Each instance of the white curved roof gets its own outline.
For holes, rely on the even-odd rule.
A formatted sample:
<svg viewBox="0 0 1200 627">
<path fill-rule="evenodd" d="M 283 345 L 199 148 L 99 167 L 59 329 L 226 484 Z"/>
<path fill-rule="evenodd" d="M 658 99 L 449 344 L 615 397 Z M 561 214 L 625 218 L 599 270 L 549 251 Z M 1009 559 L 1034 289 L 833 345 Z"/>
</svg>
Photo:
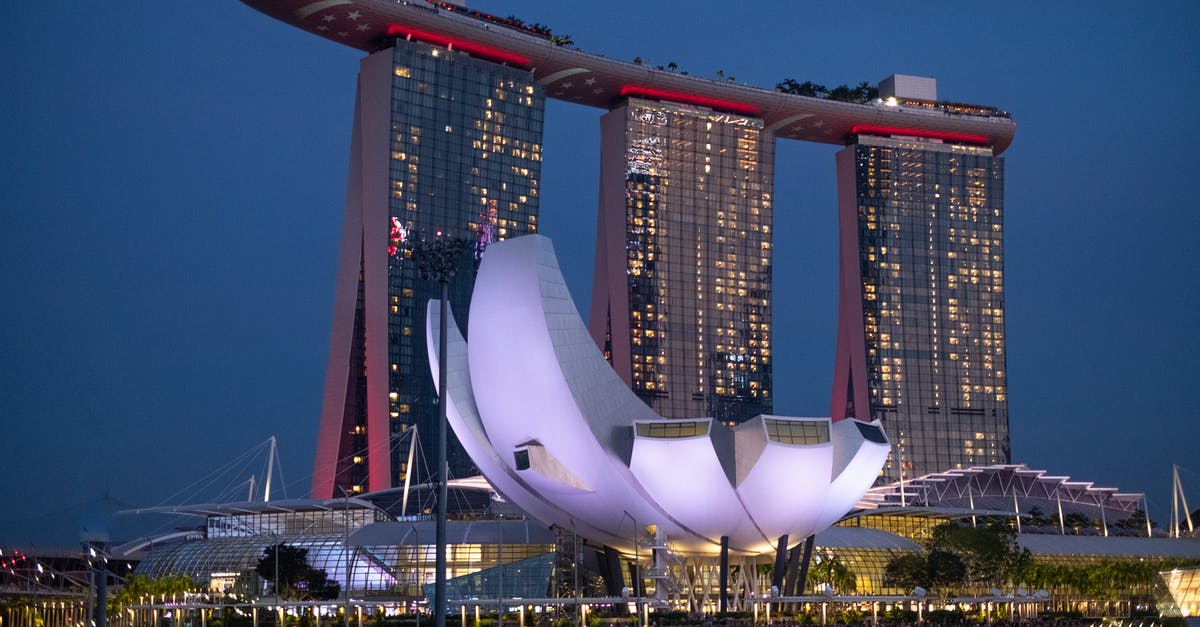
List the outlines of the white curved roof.
<svg viewBox="0 0 1200 627">
<path fill-rule="evenodd" d="M 948 470 L 871 489 L 858 505 L 860 509 L 900 506 L 902 502 L 908 506 L 933 507 L 941 506 L 1012 512 L 1014 496 L 1020 501 L 1039 500 L 1056 504 L 1061 502 L 1065 511 L 1102 507 L 1108 510 L 1132 514 L 1137 511 L 1144 495 L 1140 493 L 1122 493 L 1113 487 L 1097 487 L 1092 482 L 1072 481 L 1066 476 L 1049 475 L 1047 471 L 1032 469 L 1023 464 L 997 465 Z"/>
<path fill-rule="evenodd" d="M 532 234 L 491 245 L 483 259 L 473 292 L 468 344 L 451 323 L 447 340 L 448 419 L 465 449 L 498 492 L 538 519 L 576 530 L 592 540 L 628 550 L 647 542 L 645 527 L 651 524 L 679 552 L 717 553 L 722 536 L 729 536 L 732 551 L 755 554 L 767 551 L 784 534 L 797 541 L 837 520 L 870 487 L 890 448 L 878 424 L 846 420 L 831 424 L 829 418 L 758 417 L 731 430 L 707 418 L 669 421 L 658 416 L 621 381 L 597 349 L 572 303 L 549 240 Z M 437 302 L 431 302 L 426 326 L 432 372 L 437 373 Z M 791 425 L 818 424 L 811 439 L 792 437 Z"/>
</svg>

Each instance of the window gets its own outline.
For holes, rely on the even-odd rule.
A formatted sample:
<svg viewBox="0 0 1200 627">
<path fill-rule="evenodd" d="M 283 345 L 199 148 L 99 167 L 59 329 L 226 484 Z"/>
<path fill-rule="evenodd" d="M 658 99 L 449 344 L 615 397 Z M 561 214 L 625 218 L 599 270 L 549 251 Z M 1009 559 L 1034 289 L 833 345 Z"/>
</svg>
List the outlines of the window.
<svg viewBox="0 0 1200 627">
<path fill-rule="evenodd" d="M 766 418 L 765 421 L 768 439 L 779 443 L 805 445 L 819 444 L 829 442 L 829 423 L 823 420 L 817 421 L 805 421 L 772 419 Z"/>
<path fill-rule="evenodd" d="M 670 439 L 695 437 L 707 435 L 708 431 L 708 421 L 667 420 L 669 421 L 636 424 L 636 432 L 639 437 Z"/>
</svg>

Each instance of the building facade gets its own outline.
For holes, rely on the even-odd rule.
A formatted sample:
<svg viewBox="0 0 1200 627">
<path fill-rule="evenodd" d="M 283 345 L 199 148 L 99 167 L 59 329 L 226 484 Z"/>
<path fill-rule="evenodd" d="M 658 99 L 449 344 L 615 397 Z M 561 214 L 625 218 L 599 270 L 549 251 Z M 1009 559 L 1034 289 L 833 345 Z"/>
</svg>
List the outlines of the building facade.
<svg viewBox="0 0 1200 627">
<path fill-rule="evenodd" d="M 672 418 L 712 417 L 731 425 L 772 411 L 771 356 L 771 286 L 774 137 L 760 119 L 697 106 L 629 98 L 601 118 L 601 177 L 595 271 L 589 330 L 621 378 L 658 414 Z"/>
<path fill-rule="evenodd" d="M 436 280 L 422 279 L 408 242 L 441 234 L 467 239 L 455 276 L 449 283 L 450 302 L 457 318 L 465 324 L 475 269 L 482 251 L 492 241 L 537 231 L 544 92 L 527 71 L 492 59 L 417 41 L 396 38 L 390 46 L 363 58 L 359 74 L 332 335 L 312 489 L 314 499 L 340 496 L 340 488 L 352 493 L 387 489 L 410 473 L 406 434 L 415 428 L 423 451 L 436 452 L 437 396 L 430 374 L 424 339 L 425 302 L 440 295 Z M 471 461 L 449 433 L 451 476 L 475 474 Z"/>
<path fill-rule="evenodd" d="M 895 446 L 881 478 L 884 482 L 966 467 L 1010 463 L 1005 355 L 1004 294 L 1003 159 L 994 156 L 991 148 L 929 140 L 863 135 L 837 154 L 840 250 L 839 315 L 832 418 L 881 419 Z"/>
</svg>

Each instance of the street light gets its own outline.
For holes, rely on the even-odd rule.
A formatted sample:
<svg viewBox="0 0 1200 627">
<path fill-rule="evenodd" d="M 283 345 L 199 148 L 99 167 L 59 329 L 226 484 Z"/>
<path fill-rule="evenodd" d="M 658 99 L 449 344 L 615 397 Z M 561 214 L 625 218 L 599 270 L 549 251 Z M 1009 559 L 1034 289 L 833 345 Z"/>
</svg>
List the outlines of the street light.
<svg viewBox="0 0 1200 627">
<path fill-rule="evenodd" d="M 582 627 L 587 624 L 581 617 L 582 606 L 581 603 L 581 594 L 579 578 L 579 561 L 581 557 L 579 547 L 578 537 L 575 526 L 575 522 L 572 518 L 571 523 L 573 556 L 572 554 L 573 576 L 573 581 L 575 600 L 575 608 L 574 617 L 576 621 L 576 625 Z"/>
<path fill-rule="evenodd" d="M 413 532 L 414 540 L 414 547 L 415 567 L 418 592 L 422 592 L 423 586 L 423 569 L 421 565 L 423 560 L 423 552 L 421 548 L 419 533 L 415 523 L 409 526 Z M 420 627 L 420 622 L 421 610 L 418 600 L 416 610 L 415 623 L 416 627 Z"/>
<path fill-rule="evenodd" d="M 635 552 L 634 568 L 630 568 L 631 582 L 635 597 L 635 607 L 637 611 L 639 625 L 642 621 L 641 614 L 642 613 L 641 600 L 640 572 L 635 572 L 640 570 L 640 544 L 638 538 L 638 528 L 636 520 L 628 511 L 623 510 L 623 514 L 630 519 L 633 525 L 633 541 Z"/>
<path fill-rule="evenodd" d="M 439 231 L 433 239 L 411 238 L 407 244 L 417 263 L 421 278 L 437 280 L 440 285 L 439 382 L 439 416 L 437 434 L 437 468 L 435 479 L 438 485 L 437 514 L 436 522 L 435 627 L 446 627 L 446 527 L 448 492 L 447 483 L 447 437 L 446 428 L 447 376 L 446 363 L 448 315 L 448 282 L 454 275 L 466 243 L 463 239 L 446 235 Z"/>
<path fill-rule="evenodd" d="M 349 591 L 351 580 L 351 564 L 349 540 L 349 527 L 350 523 L 349 514 L 349 503 L 350 495 L 340 484 L 336 487 L 342 492 L 344 499 L 344 514 L 343 518 L 344 536 L 344 540 L 343 544 L 345 559 L 345 584 L 343 592 L 344 606 L 344 627 L 349 627 Z"/>
<path fill-rule="evenodd" d="M 259 527 L 259 535 L 264 531 L 270 535 L 274 539 L 275 543 L 272 549 L 274 556 L 274 575 L 273 584 L 275 599 L 277 603 L 281 600 L 279 589 L 279 551 L 283 541 L 276 531 Z"/>
</svg>

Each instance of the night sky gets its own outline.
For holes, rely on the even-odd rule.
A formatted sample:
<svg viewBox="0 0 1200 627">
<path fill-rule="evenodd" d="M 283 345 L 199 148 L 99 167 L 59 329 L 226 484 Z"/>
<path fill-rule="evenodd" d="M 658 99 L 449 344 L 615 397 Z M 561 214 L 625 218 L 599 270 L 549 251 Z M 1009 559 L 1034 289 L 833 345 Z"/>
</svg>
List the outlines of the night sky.
<svg viewBox="0 0 1200 627">
<path fill-rule="evenodd" d="M 272 435 L 279 437 L 287 496 L 307 496 L 329 336 L 356 72 L 361 53 L 292 28 L 232 0 L 24 3 L 6 6 L 0 127 L 0 441 L 0 546 L 31 542 L 69 546 L 77 537 L 79 521 L 104 498 L 134 506 L 179 502 L 188 486 Z M 488 2 L 471 6 L 549 25 L 587 51 L 714 76 L 719 69 L 742 83 L 769 88 L 785 77 L 834 85 L 877 81 L 893 73 L 934 76 L 942 99 L 999 106 L 1018 122 L 1016 141 L 1005 153 L 1009 399 L 1014 462 L 1148 496 L 1152 519 L 1167 522 L 1171 464 L 1181 464 L 1192 503 L 1200 502 L 1197 260 L 1200 208 L 1188 181 L 1196 181 L 1200 61 L 1200 4 L 1089 2 Z M 834 146 L 778 143 L 775 230 L 776 413 L 827 415 L 834 346 L 836 255 Z M 587 312 L 595 228 L 599 111 L 553 101 L 547 104 L 540 224 L 554 241 L 578 307 Z"/>
</svg>

